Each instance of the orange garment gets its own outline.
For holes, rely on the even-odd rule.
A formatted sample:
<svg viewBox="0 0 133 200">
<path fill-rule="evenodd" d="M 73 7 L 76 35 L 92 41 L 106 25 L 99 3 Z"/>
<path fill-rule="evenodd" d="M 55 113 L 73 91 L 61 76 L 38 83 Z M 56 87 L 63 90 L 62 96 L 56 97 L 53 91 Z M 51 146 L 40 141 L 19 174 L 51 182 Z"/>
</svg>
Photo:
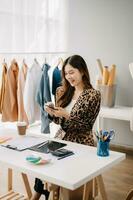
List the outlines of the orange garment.
<svg viewBox="0 0 133 200">
<path fill-rule="evenodd" d="M 19 68 L 17 62 L 14 60 L 13 60 L 10 67 L 7 72 L 7 78 L 5 92 L 3 106 L 2 117 L 2 121 L 11 121 L 11 122 L 19 120 L 18 119 L 18 109 L 17 94 L 17 90 L 18 74 Z"/>
<path fill-rule="evenodd" d="M 24 109 L 23 96 L 25 84 L 26 77 L 28 68 L 26 64 L 24 63 L 22 67 L 19 71 L 18 78 L 18 89 L 17 93 L 18 99 L 18 121 L 23 121 L 27 122 L 28 125 L 28 119 Z"/>
<path fill-rule="evenodd" d="M 5 63 L 3 63 L 2 79 L 2 83 L 0 91 L 0 113 L 2 113 L 3 108 L 3 104 L 5 92 L 6 83 L 7 75 L 7 64 Z"/>
</svg>

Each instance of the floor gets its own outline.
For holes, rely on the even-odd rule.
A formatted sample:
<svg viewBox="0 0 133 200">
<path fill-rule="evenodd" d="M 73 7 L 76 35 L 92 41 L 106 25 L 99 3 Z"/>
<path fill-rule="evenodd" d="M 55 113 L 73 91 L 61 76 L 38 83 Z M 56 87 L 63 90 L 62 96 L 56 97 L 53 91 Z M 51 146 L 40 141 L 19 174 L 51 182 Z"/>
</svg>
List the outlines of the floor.
<svg viewBox="0 0 133 200">
<path fill-rule="evenodd" d="M 129 190 L 133 188 L 133 156 L 127 156 L 127 158 L 123 161 L 114 167 L 110 170 L 106 172 L 103 176 L 106 189 L 108 195 L 108 199 L 111 200 L 125 200 L 126 198 L 126 196 Z"/>
</svg>

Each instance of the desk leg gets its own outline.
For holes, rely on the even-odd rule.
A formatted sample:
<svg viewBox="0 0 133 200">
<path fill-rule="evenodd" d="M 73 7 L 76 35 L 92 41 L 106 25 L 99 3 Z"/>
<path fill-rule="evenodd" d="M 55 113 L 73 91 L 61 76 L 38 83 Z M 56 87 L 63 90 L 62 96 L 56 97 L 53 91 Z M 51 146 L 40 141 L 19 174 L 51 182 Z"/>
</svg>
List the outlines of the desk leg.
<svg viewBox="0 0 133 200">
<path fill-rule="evenodd" d="M 8 191 L 12 190 L 12 169 L 9 168 L 8 171 Z"/>
<path fill-rule="evenodd" d="M 70 195 L 69 190 L 62 187 L 60 187 L 60 196 L 59 200 L 69 200 L 70 199 Z"/>
<path fill-rule="evenodd" d="M 56 185 L 48 183 L 47 184 L 47 190 L 51 192 L 50 193 L 49 200 L 59 200 L 59 193 L 60 187 Z"/>
<path fill-rule="evenodd" d="M 60 196 L 59 200 L 73 200 L 77 199 L 80 200 L 78 199 L 83 200 L 93 200 L 94 198 L 93 199 L 92 189 L 93 185 L 93 181 L 92 180 L 88 182 L 88 183 L 73 191 L 66 189 L 62 187 L 60 189 Z"/>
<path fill-rule="evenodd" d="M 92 180 L 90 181 L 84 185 L 83 198 L 82 200 L 92 200 L 93 199 L 92 194 L 93 181 Z"/>
<path fill-rule="evenodd" d="M 27 175 L 23 173 L 21 173 L 24 183 L 25 188 L 29 199 L 32 197 L 32 194 L 30 186 Z"/>
<path fill-rule="evenodd" d="M 83 198 L 83 196 L 84 186 L 82 186 L 80 187 L 75 190 L 71 190 L 64 188 L 61 187 L 60 190 L 60 196 L 59 200 L 82 200 Z"/>
<path fill-rule="evenodd" d="M 95 199 L 96 196 L 98 196 L 98 186 L 96 178 L 94 178 L 93 181 L 93 198 Z"/>
<path fill-rule="evenodd" d="M 102 199 L 103 200 L 107 200 L 107 195 L 105 189 L 105 187 L 102 176 L 100 175 L 96 177 L 97 183 L 98 181 L 98 186 Z"/>
<path fill-rule="evenodd" d="M 50 192 L 49 200 L 59 200 L 59 189 L 61 188 L 58 188 L 58 189 Z"/>
</svg>

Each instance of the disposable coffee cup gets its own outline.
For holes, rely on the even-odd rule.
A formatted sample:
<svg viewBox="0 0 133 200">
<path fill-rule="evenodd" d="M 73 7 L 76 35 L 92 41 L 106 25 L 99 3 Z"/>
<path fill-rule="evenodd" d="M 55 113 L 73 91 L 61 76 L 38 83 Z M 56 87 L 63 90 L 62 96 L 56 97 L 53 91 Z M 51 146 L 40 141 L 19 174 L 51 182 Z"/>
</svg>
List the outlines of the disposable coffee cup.
<svg viewBox="0 0 133 200">
<path fill-rule="evenodd" d="M 25 122 L 17 122 L 17 126 L 18 134 L 21 135 L 25 135 L 26 133 L 27 123 Z"/>
</svg>

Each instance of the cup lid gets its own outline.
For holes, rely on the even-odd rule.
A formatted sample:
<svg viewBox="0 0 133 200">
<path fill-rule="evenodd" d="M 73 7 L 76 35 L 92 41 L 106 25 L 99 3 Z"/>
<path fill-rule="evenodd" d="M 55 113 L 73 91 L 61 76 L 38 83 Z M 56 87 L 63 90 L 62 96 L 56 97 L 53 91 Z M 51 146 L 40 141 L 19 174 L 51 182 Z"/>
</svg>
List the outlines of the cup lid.
<svg viewBox="0 0 133 200">
<path fill-rule="evenodd" d="M 26 126 L 27 124 L 25 121 L 21 122 L 22 121 L 18 121 L 17 124 L 19 126 Z"/>
</svg>

